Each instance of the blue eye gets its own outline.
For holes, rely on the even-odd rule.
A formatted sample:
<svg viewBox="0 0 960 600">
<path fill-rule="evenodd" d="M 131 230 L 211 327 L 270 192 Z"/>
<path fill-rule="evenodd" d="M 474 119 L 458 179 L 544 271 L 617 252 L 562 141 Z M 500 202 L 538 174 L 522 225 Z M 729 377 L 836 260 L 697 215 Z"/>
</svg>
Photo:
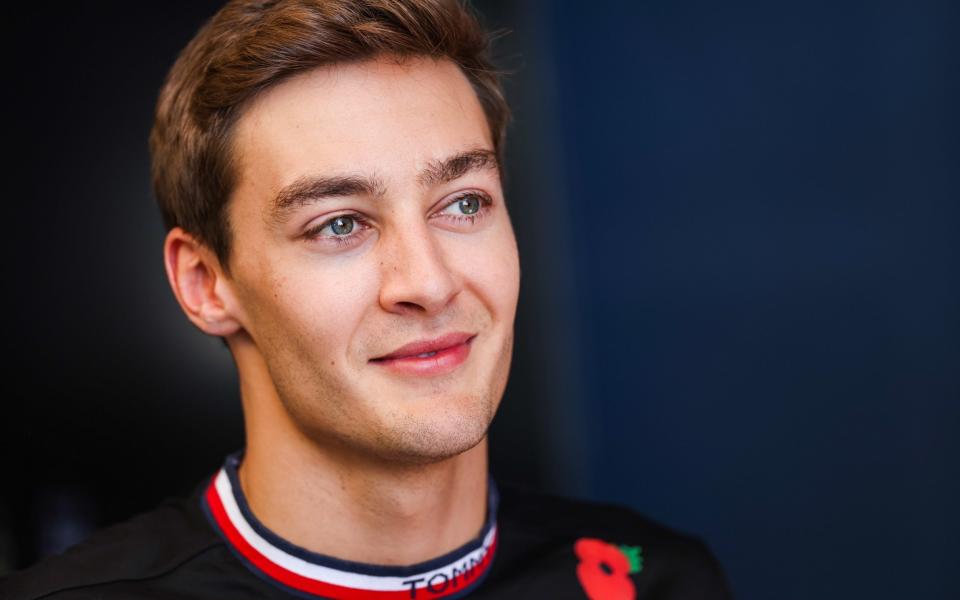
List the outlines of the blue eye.
<svg viewBox="0 0 960 600">
<path fill-rule="evenodd" d="M 322 240 L 335 243 L 339 246 L 345 246 L 354 244 L 361 238 L 364 230 L 368 227 L 364 219 L 358 214 L 344 214 L 332 218 L 306 231 L 304 237 L 310 240 Z"/>
<path fill-rule="evenodd" d="M 478 196 L 472 194 L 460 198 L 457 202 L 458 206 L 463 213 L 468 215 L 478 213 L 481 207 L 481 202 Z"/>
<path fill-rule="evenodd" d="M 354 228 L 354 219 L 348 215 L 344 215 L 335 218 L 328 223 L 332 232 L 337 235 L 348 235 Z"/>
<path fill-rule="evenodd" d="M 468 192 L 459 196 L 444 208 L 441 213 L 457 221 L 464 220 L 468 220 L 472 223 L 477 219 L 482 217 L 492 204 L 492 200 L 485 194 L 478 192 Z"/>
</svg>

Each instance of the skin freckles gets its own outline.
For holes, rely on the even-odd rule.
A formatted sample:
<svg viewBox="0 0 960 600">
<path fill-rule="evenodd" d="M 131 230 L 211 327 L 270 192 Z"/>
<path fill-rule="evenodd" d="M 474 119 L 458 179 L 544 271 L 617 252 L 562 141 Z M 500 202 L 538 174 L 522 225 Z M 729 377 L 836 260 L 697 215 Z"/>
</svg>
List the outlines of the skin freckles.
<svg viewBox="0 0 960 600">
<path fill-rule="evenodd" d="M 420 58 L 401 63 L 385 59 L 315 69 L 270 88 L 247 107 L 236 125 L 234 144 L 239 181 L 228 208 L 234 244 L 228 288 L 241 329 L 227 338 L 239 369 L 248 435 L 248 458 L 240 473 L 251 485 L 251 504 L 257 505 L 256 466 L 268 447 L 273 456 L 287 454 L 294 463 L 309 455 L 327 470 L 339 470 L 337 487 L 358 486 L 359 468 L 346 475 L 344 465 L 380 470 L 385 477 L 400 477 L 410 467 L 420 480 L 424 465 L 434 465 L 448 483 L 453 472 L 471 460 L 471 481 L 481 481 L 485 470 L 486 435 L 505 388 L 510 365 L 520 272 L 516 243 L 496 168 L 476 168 L 453 180 L 424 187 L 417 177 L 427 165 L 467 150 L 494 150 L 485 115 L 468 81 L 452 62 Z M 447 375 L 428 377 L 400 376 L 370 361 L 405 344 L 457 331 L 476 335 L 466 362 Z M 384 197 L 354 194 L 303 204 L 278 221 L 271 212 L 277 192 L 301 178 L 344 174 L 371 176 L 383 183 Z M 313 240 L 305 232 L 343 215 L 361 215 L 348 246 L 336 245 L 329 227 Z M 455 200 L 467 191 L 489 199 L 473 224 L 462 218 Z M 270 511 L 266 498 L 259 498 L 264 512 Z"/>
<path fill-rule="evenodd" d="M 477 169 L 452 182 L 429 188 L 418 187 L 417 174 L 429 163 L 467 149 L 493 149 L 484 114 L 465 76 L 450 62 L 418 59 L 400 63 L 381 61 L 313 70 L 266 91 L 242 115 L 234 135 L 241 179 L 229 206 L 235 244 L 231 284 L 244 309 L 244 343 L 268 369 L 277 397 L 306 435 L 321 445 L 332 442 L 357 452 L 416 462 L 444 459 L 464 451 L 482 440 L 506 385 L 519 276 L 516 245 L 496 169 Z M 400 377 L 368 361 L 411 341 L 434 337 L 454 330 L 477 334 L 468 361 L 452 374 L 434 378 Z M 279 226 L 271 226 L 271 201 L 280 189 L 302 176 L 344 173 L 374 174 L 385 185 L 385 198 L 355 196 L 331 199 L 298 208 Z M 346 248 L 301 238 L 304 230 L 334 216 L 357 212 L 370 221 L 356 245 Z M 473 224 L 454 224 L 437 214 L 464 189 L 486 193 L 492 201 L 485 216 Z M 237 361 L 242 373 L 244 356 L 252 352 L 240 350 Z"/>
<path fill-rule="evenodd" d="M 247 439 L 239 478 L 252 510 L 266 526 L 296 545 L 344 559 L 381 564 L 412 564 L 454 550 L 476 535 L 484 522 L 487 480 L 486 434 L 504 392 L 510 368 L 520 277 L 518 252 L 485 115 L 467 78 L 447 59 L 381 57 L 373 60 L 317 68 L 271 86 L 244 108 L 233 130 L 232 146 L 238 182 L 227 207 L 233 242 L 229 274 L 186 233 L 176 229 L 168 234 L 166 256 L 171 281 L 188 316 L 206 332 L 226 337 L 238 369 Z M 410 343 L 455 332 L 474 334 L 467 359 L 448 374 L 430 376 L 401 375 L 371 361 Z"/>
</svg>

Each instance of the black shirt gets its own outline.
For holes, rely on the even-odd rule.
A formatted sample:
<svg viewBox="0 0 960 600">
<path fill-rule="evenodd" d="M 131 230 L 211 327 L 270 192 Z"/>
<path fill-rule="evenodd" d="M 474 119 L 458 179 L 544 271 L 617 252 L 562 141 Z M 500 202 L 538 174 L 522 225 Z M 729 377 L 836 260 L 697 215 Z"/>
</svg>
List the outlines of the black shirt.
<svg viewBox="0 0 960 600">
<path fill-rule="evenodd" d="M 254 599 L 329 598 L 387 600 L 454 598 L 631 600 L 635 599 L 726 599 L 731 598 L 721 568 L 704 543 L 655 523 L 626 508 L 568 500 L 511 488 L 498 489 L 491 479 L 486 522 L 478 536 L 460 548 L 429 561 L 409 566 L 382 566 L 346 561 L 310 552 L 279 537 L 256 519 L 246 502 L 237 477 L 241 453 L 230 455 L 222 469 L 186 499 L 168 501 L 158 508 L 101 531 L 61 555 L 47 559 L 0 582 L 0 600 L 69 599 Z"/>
</svg>

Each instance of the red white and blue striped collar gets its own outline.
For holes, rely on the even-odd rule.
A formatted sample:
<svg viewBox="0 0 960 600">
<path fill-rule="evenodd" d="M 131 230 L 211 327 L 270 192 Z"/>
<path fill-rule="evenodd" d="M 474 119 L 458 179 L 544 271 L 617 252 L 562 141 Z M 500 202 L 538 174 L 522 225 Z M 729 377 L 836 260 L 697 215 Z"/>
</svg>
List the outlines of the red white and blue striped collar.
<svg viewBox="0 0 960 600">
<path fill-rule="evenodd" d="M 238 558 L 258 576 L 300 597 L 360 600 L 418 599 L 423 600 L 460 598 L 475 589 L 487 575 L 497 546 L 496 512 L 498 497 L 492 477 L 489 481 L 487 520 L 478 536 L 458 549 L 432 560 L 409 566 L 387 566 L 366 564 L 342 560 L 308 551 L 285 540 L 265 527 L 252 513 L 242 491 L 237 473 L 243 452 L 238 452 L 228 457 L 223 468 L 213 477 L 202 497 L 203 509 L 213 526 Z"/>
</svg>

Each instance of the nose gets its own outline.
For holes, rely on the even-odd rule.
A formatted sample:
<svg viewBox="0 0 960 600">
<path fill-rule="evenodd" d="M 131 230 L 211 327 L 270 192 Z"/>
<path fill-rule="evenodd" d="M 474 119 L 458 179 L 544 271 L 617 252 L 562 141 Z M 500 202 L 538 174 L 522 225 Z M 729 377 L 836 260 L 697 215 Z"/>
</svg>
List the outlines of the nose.
<svg viewBox="0 0 960 600">
<path fill-rule="evenodd" d="M 382 263 L 382 281 L 380 293 L 380 304 L 386 311 L 397 313 L 420 313 L 431 315 L 439 314 L 460 291 L 460 279 L 449 269 L 448 260 L 457 258 L 448 256 L 426 222 L 416 225 L 407 225 L 393 232 L 391 243 L 385 245 Z"/>
</svg>

